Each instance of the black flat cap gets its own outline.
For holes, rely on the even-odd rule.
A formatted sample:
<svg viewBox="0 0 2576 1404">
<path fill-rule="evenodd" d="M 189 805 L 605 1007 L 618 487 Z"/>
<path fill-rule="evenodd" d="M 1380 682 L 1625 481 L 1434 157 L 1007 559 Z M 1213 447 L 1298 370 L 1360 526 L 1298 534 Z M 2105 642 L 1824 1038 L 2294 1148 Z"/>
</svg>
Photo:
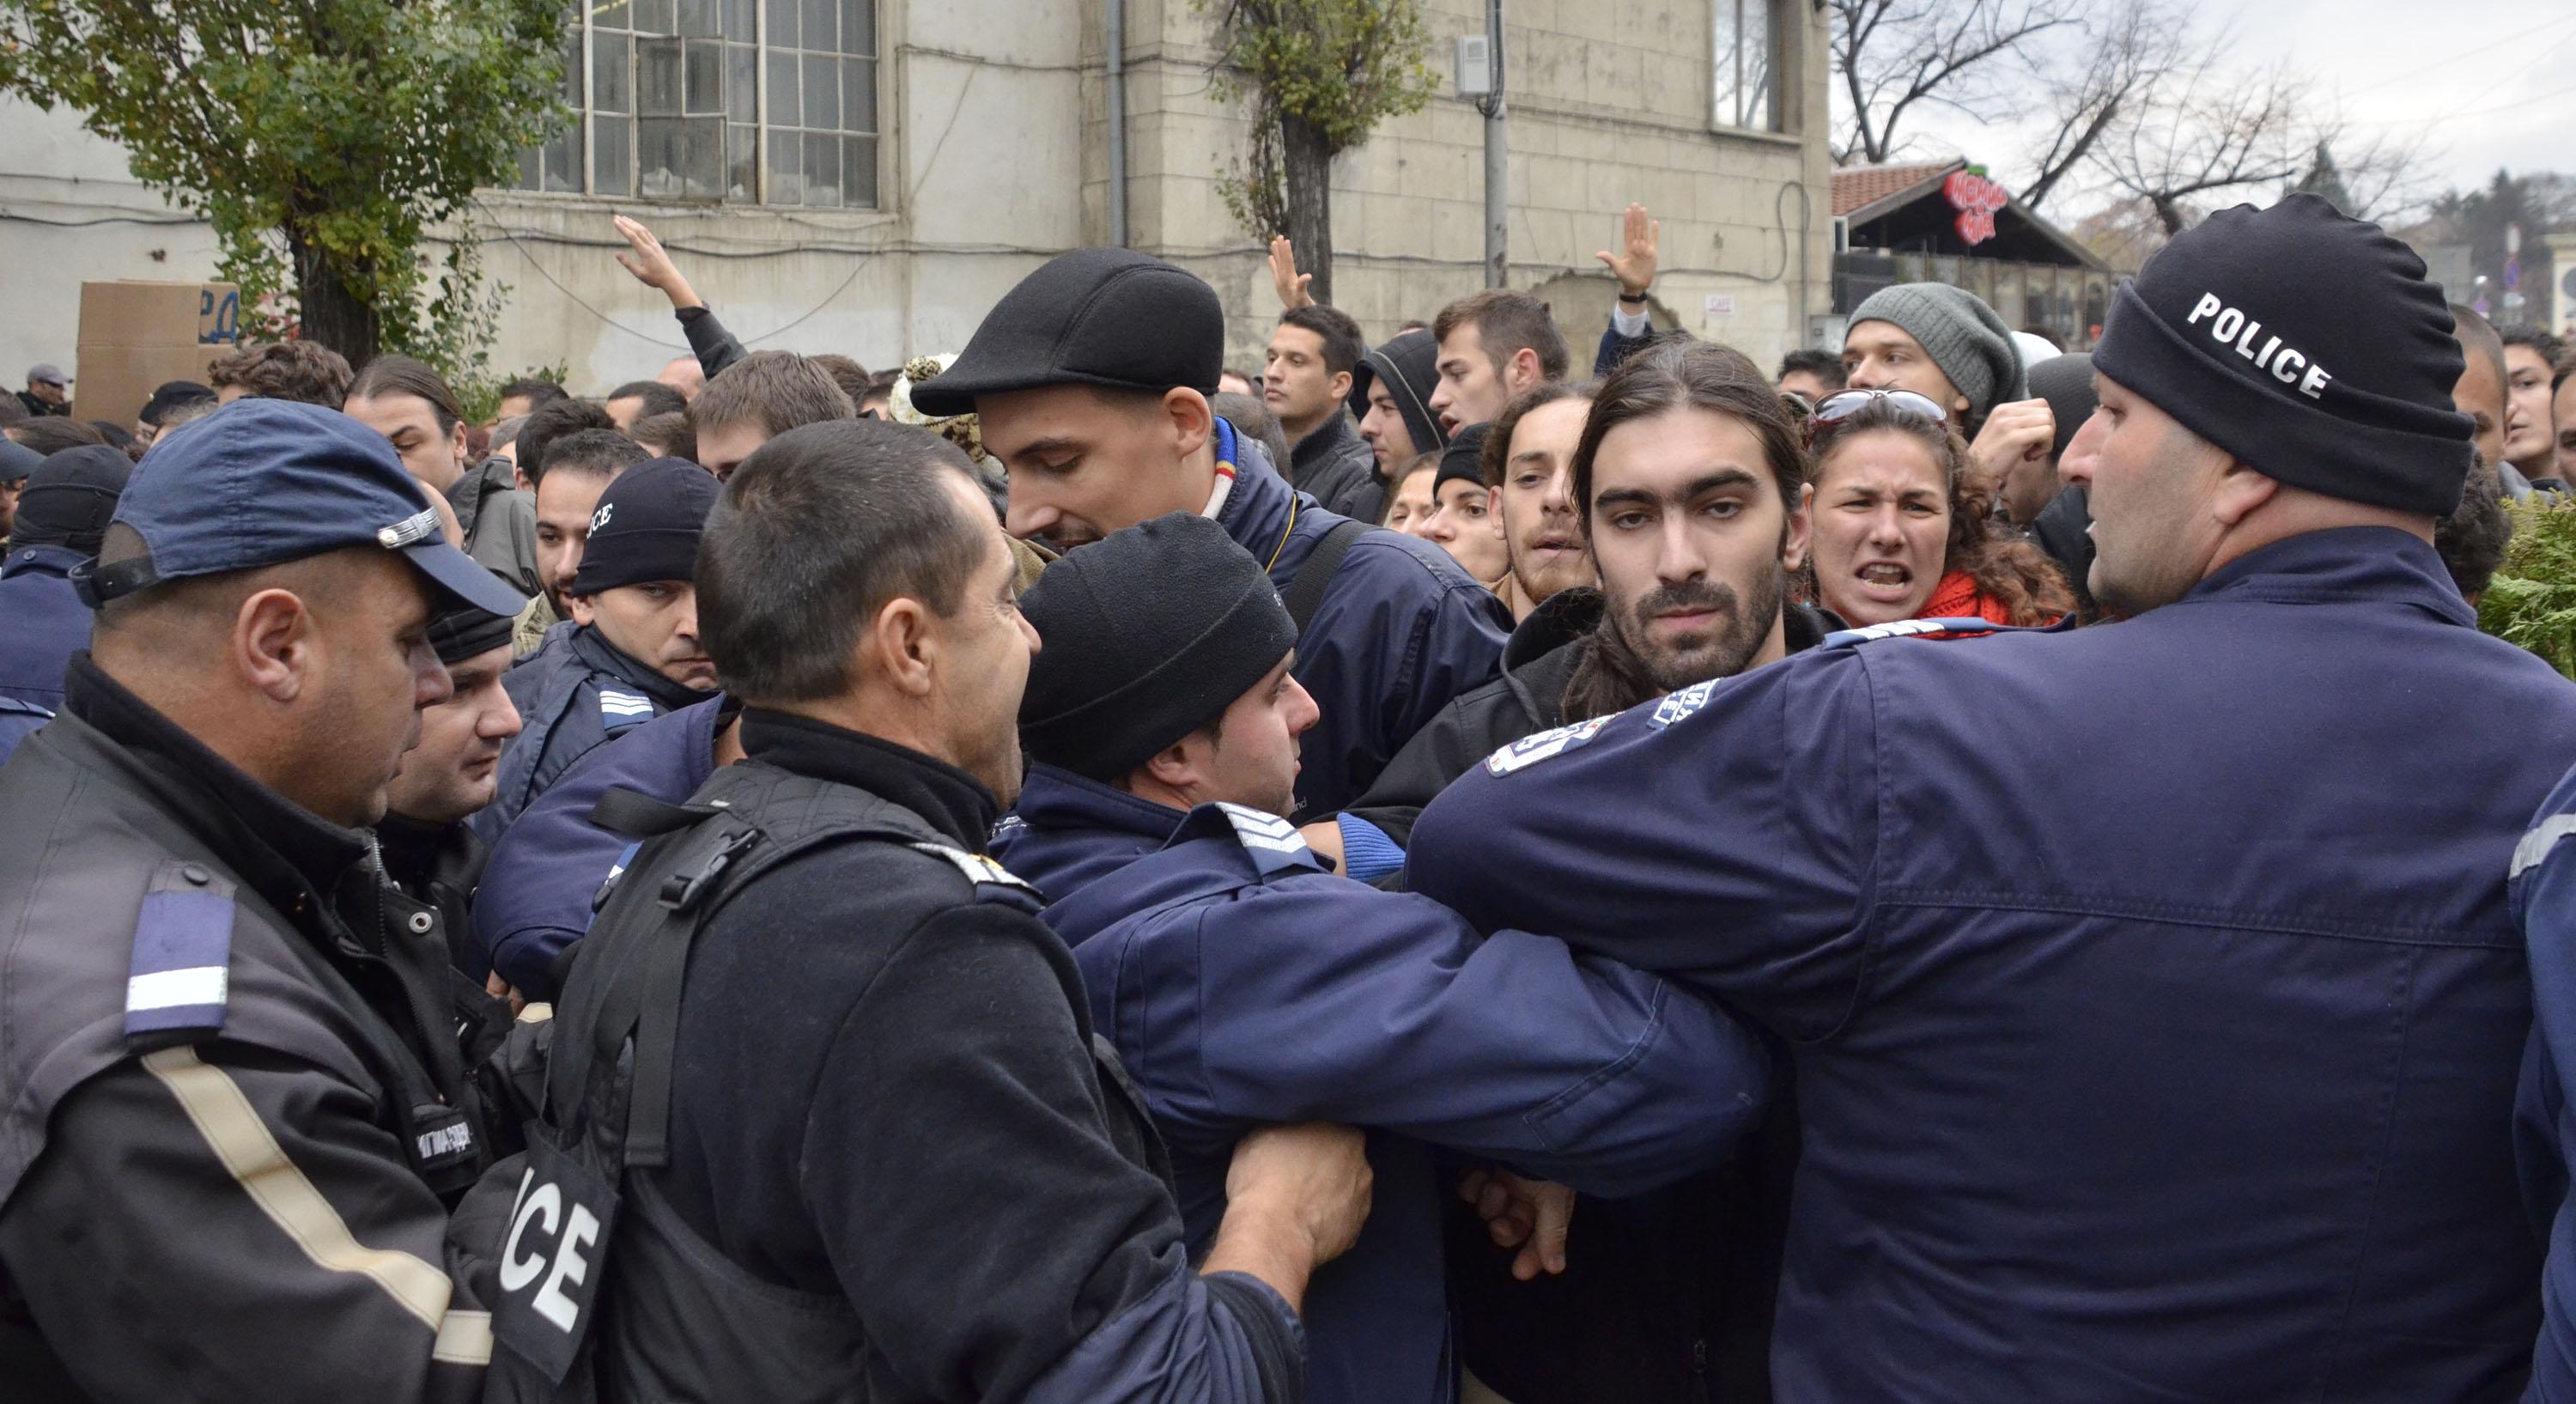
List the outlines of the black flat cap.
<svg viewBox="0 0 2576 1404">
<path fill-rule="evenodd" d="M 1056 257 L 1031 274 L 996 304 L 953 364 L 934 379 L 913 386 L 912 404 L 925 415 L 939 417 L 975 412 L 977 396 L 1067 384 L 1162 393 L 1180 385 L 1213 394 L 1223 360 L 1224 316 L 1216 293 L 1204 281 L 1173 265 L 1124 248 L 1079 249 Z"/>
</svg>

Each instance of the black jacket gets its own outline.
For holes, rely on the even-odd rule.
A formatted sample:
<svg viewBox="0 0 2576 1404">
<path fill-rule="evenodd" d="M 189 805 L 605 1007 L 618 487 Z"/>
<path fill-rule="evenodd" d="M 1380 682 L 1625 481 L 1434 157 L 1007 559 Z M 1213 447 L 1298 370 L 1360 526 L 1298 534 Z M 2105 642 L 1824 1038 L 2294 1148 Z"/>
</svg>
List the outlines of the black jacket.
<svg viewBox="0 0 2576 1404">
<path fill-rule="evenodd" d="M 471 930 L 472 901 L 488 857 L 487 850 L 465 822 L 438 825 L 390 813 L 376 827 L 382 862 L 389 878 L 407 895 L 434 908 L 449 946 L 448 956 L 461 970 L 467 962 L 457 959 L 457 951 Z"/>
<path fill-rule="evenodd" d="M 1383 514 L 1387 485 L 1378 473 L 1374 450 L 1359 434 L 1348 416 L 1337 407 L 1325 423 L 1293 445 L 1287 475 L 1295 487 L 1316 499 L 1325 509 L 1355 520 L 1375 524 Z"/>
<path fill-rule="evenodd" d="M 748 709 L 740 732 L 749 760 L 710 779 L 746 815 L 770 782 L 805 777 L 855 789 L 860 803 L 925 836 L 919 844 L 856 837 L 783 859 L 719 906 L 700 929 L 681 998 L 671 1095 L 670 1164 L 654 1181 L 680 1220 L 743 1272 L 778 1289 L 848 1305 L 867 1344 L 853 1365 L 852 1394 L 882 1404 L 919 1400 L 1283 1399 L 1303 1355 L 1294 1318 L 1273 1292 L 1248 1277 L 1191 1273 L 1171 1192 L 1152 1168 L 1145 1116 L 1095 1063 L 1088 1010 L 1069 950 L 1035 915 L 1035 901 L 982 900 L 985 890 L 1020 886 L 980 855 L 999 806 L 964 772 L 896 745 L 800 718 Z"/>
<path fill-rule="evenodd" d="M 0 808 L 20 825 L 0 863 L 0 1108 L 0 1379 L 11 1398 L 460 1401 L 479 1397 L 490 1349 L 489 1317 L 469 1287 L 470 1258 L 449 1244 L 449 1207 L 486 1158 L 481 1136 L 457 1133 L 439 1104 L 468 1108 L 443 940 L 432 912 L 387 886 L 366 834 L 331 826 L 235 769 L 79 655 L 70 664 L 64 713 L 23 745 L 0 775 Z"/>
</svg>

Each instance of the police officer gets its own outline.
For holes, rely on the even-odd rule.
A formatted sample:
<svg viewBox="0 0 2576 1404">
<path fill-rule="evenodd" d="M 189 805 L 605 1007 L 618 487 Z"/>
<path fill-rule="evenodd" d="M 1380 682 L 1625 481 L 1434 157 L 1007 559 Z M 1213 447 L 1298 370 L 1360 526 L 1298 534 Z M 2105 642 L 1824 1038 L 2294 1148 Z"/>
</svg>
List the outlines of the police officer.
<svg viewBox="0 0 2576 1404">
<path fill-rule="evenodd" d="M 89 643 L 90 610 L 69 582 L 72 569 L 98 552 L 102 536 L 131 473 L 133 462 L 113 447 L 94 445 L 64 450 L 44 460 L 30 475 L 19 504 L 17 524 L 5 561 L 0 561 L 0 640 L 0 694 L 53 712 L 61 706 L 64 670 L 71 656 Z"/>
<path fill-rule="evenodd" d="M 1111 1036 L 1169 1144 L 1194 1249 L 1213 1241 L 1234 1142 L 1259 1123 L 1323 1118 L 1375 1127 L 1376 1210 L 1351 1255 L 1317 1278 L 1309 1299 L 1310 1401 L 1448 1401 L 1457 1396 L 1440 1239 L 1445 1186 L 1434 1168 L 1435 1145 L 1577 1180 L 1608 1194 L 1635 1194 L 1716 1162 L 1761 1114 L 1770 1061 L 1752 1035 L 1713 1008 L 1609 962 L 1577 962 L 1557 940 L 1504 931 L 1484 940 L 1439 905 L 1329 874 L 1288 823 L 1301 734 L 1311 734 L 1317 707 L 1290 674 L 1296 630 L 1258 564 L 1206 519 L 1181 512 L 1125 529 L 1053 566 L 1026 597 L 1028 619 L 1050 643 L 1034 662 L 1021 720 L 1033 766 L 1013 825 L 996 842 L 996 855 L 1051 896 L 1046 919 L 1074 948 L 1096 1024 Z"/>
<path fill-rule="evenodd" d="M 503 755 L 496 798 L 472 821 L 486 844 L 495 842 L 525 807 L 592 749 L 629 727 L 701 700 L 715 689 L 715 670 L 699 640 L 693 572 L 699 536 L 720 487 L 703 469 L 680 460 L 655 460 L 627 469 L 601 492 L 577 572 L 566 597 L 573 618 L 548 631 L 544 645 L 505 673 L 503 683 L 526 728 Z"/>
<path fill-rule="evenodd" d="M 383 439 L 331 409 L 250 399 L 159 445 L 120 501 L 97 562 L 74 576 L 98 607 L 92 650 L 71 660 L 63 712 L 0 770 L 0 807 L 19 829 L 0 861 L 0 941 L 10 973 L 0 992 L 0 1096 L 11 1110 L 0 1146 L 0 1342 L 13 1394 L 95 1399 L 474 1399 L 491 1349 L 490 1322 L 446 1240 L 450 1206 L 481 1170 L 486 1146 L 465 1087 L 436 914 L 387 885 L 366 837 L 425 708 L 449 696 L 449 679 L 427 641 L 431 612 L 453 602 L 514 615 L 520 599 L 441 538 L 437 517 Z"/>
<path fill-rule="evenodd" d="M 523 725 L 500 680 L 511 663 L 512 618 L 468 608 L 447 611 L 432 619 L 429 642 L 452 679 L 449 698 L 422 711 L 418 738 L 387 790 L 387 813 L 375 828 L 387 874 L 408 894 L 437 908 L 442 930 L 453 946 L 470 931 L 471 906 L 487 853 L 466 822 L 493 798 L 503 749 Z"/>
<path fill-rule="evenodd" d="M 2222 212 L 2177 238 L 2120 294 L 2094 358 L 2105 435 L 2083 464 L 2099 548 L 2090 581 L 2117 626 L 1933 642 L 1856 630 L 1805 654 L 1559 734 L 1550 753 L 1500 753 L 1425 809 L 1408 853 L 1411 882 L 1484 926 L 1541 930 L 1711 992 L 1793 1043 L 1804 1135 L 1772 1358 L 1779 1399 L 2511 1399 L 2538 1316 L 2536 1245 L 2515 1191 L 2509 1118 L 2531 999 L 2503 880 L 2523 823 L 2576 752 L 2576 691 L 2532 656 L 2480 634 L 2430 543 L 2470 470 L 2469 424 L 2449 398 L 2463 365 L 2441 297 L 2405 245 L 2309 196 Z M 2516 716 L 2510 733 L 2462 717 Z"/>
<path fill-rule="evenodd" d="M 1357 797 L 1409 737 L 1453 697 L 1494 677 L 1511 622 L 1500 603 L 1434 546 L 1338 517 L 1292 487 L 1260 448 L 1207 408 L 1223 361 L 1223 313 L 1213 288 L 1174 266 L 1124 249 L 1085 249 L 1062 255 L 1034 272 L 996 305 L 953 366 L 913 390 L 914 405 L 929 416 L 977 413 L 986 449 L 1009 476 L 1009 530 L 1062 552 L 1172 510 L 1211 516 L 1266 569 L 1300 626 L 1298 680 L 1322 707 L 1323 719 L 1307 744 L 1299 791 L 1300 814 L 1330 813 Z"/>
<path fill-rule="evenodd" d="M 708 530 L 699 570 L 708 637 L 742 702 L 745 761 L 718 771 L 685 808 L 624 796 L 638 828 L 657 829 L 601 909 L 557 1010 L 550 1093 L 565 1123 L 531 1143 L 531 1175 L 504 1259 L 495 1333 L 519 1367 L 554 1382 L 586 1369 L 607 1398 L 1282 1402 L 1295 1398 L 1303 1361 L 1296 1309 L 1311 1269 L 1347 1247 L 1365 1210 L 1366 1168 L 1354 1134 L 1318 1127 L 1255 1138 L 1233 1164 L 1225 1229 L 1195 1272 L 1147 1124 L 1094 1044 L 1073 963 L 1022 884 L 980 852 L 1021 772 L 1014 719 L 1035 638 L 1014 605 L 1016 561 L 962 453 L 933 434 L 889 423 L 844 420 L 789 430 L 744 460 Z"/>
</svg>

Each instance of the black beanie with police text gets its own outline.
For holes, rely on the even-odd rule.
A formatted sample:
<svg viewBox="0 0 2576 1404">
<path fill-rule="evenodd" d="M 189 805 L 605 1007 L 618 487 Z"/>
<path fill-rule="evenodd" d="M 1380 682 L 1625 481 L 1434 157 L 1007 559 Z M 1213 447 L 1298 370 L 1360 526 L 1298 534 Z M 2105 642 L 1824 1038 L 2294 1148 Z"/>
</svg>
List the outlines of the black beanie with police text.
<svg viewBox="0 0 2576 1404">
<path fill-rule="evenodd" d="M 1214 721 L 1281 663 L 1296 645 L 1297 630 L 1262 565 L 1208 518 L 1178 511 L 1110 534 L 1055 561 L 1020 598 L 1021 610 L 1042 641 L 1031 663 L 1020 712 L 1023 745 L 1030 758 L 1106 783 L 1115 783 L 1160 751 Z"/>
<path fill-rule="evenodd" d="M 646 461 L 624 471 L 602 491 L 591 520 L 587 541 L 569 593 L 589 597 L 608 589 L 654 582 L 693 580 L 696 554 L 705 522 L 723 489 L 714 476 L 699 465 L 685 460 L 665 458 Z"/>
<path fill-rule="evenodd" d="M 2262 210 L 2248 204 L 2221 211 L 2179 235 L 2117 292 L 2104 334 L 2092 352 L 2093 368 L 2266 477 L 2336 498 L 2438 517 L 2456 509 L 2473 460 L 2472 422 L 2453 407 L 2452 389 L 2465 367 L 2446 304 L 2418 255 L 2377 226 L 2345 217 L 2323 198 L 2300 193 Z"/>
</svg>

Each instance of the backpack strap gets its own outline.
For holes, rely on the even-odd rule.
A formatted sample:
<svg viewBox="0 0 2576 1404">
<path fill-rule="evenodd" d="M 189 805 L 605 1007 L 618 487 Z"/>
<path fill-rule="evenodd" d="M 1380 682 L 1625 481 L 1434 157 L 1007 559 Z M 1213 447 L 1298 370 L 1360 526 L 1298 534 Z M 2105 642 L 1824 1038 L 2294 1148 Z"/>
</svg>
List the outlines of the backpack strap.
<svg viewBox="0 0 2576 1404">
<path fill-rule="evenodd" d="M 1376 528 L 1357 520 L 1345 520 L 1328 529 L 1300 569 L 1296 579 L 1282 596 L 1282 602 L 1302 636 L 1320 606 L 1327 590 L 1352 545 Z"/>
</svg>

